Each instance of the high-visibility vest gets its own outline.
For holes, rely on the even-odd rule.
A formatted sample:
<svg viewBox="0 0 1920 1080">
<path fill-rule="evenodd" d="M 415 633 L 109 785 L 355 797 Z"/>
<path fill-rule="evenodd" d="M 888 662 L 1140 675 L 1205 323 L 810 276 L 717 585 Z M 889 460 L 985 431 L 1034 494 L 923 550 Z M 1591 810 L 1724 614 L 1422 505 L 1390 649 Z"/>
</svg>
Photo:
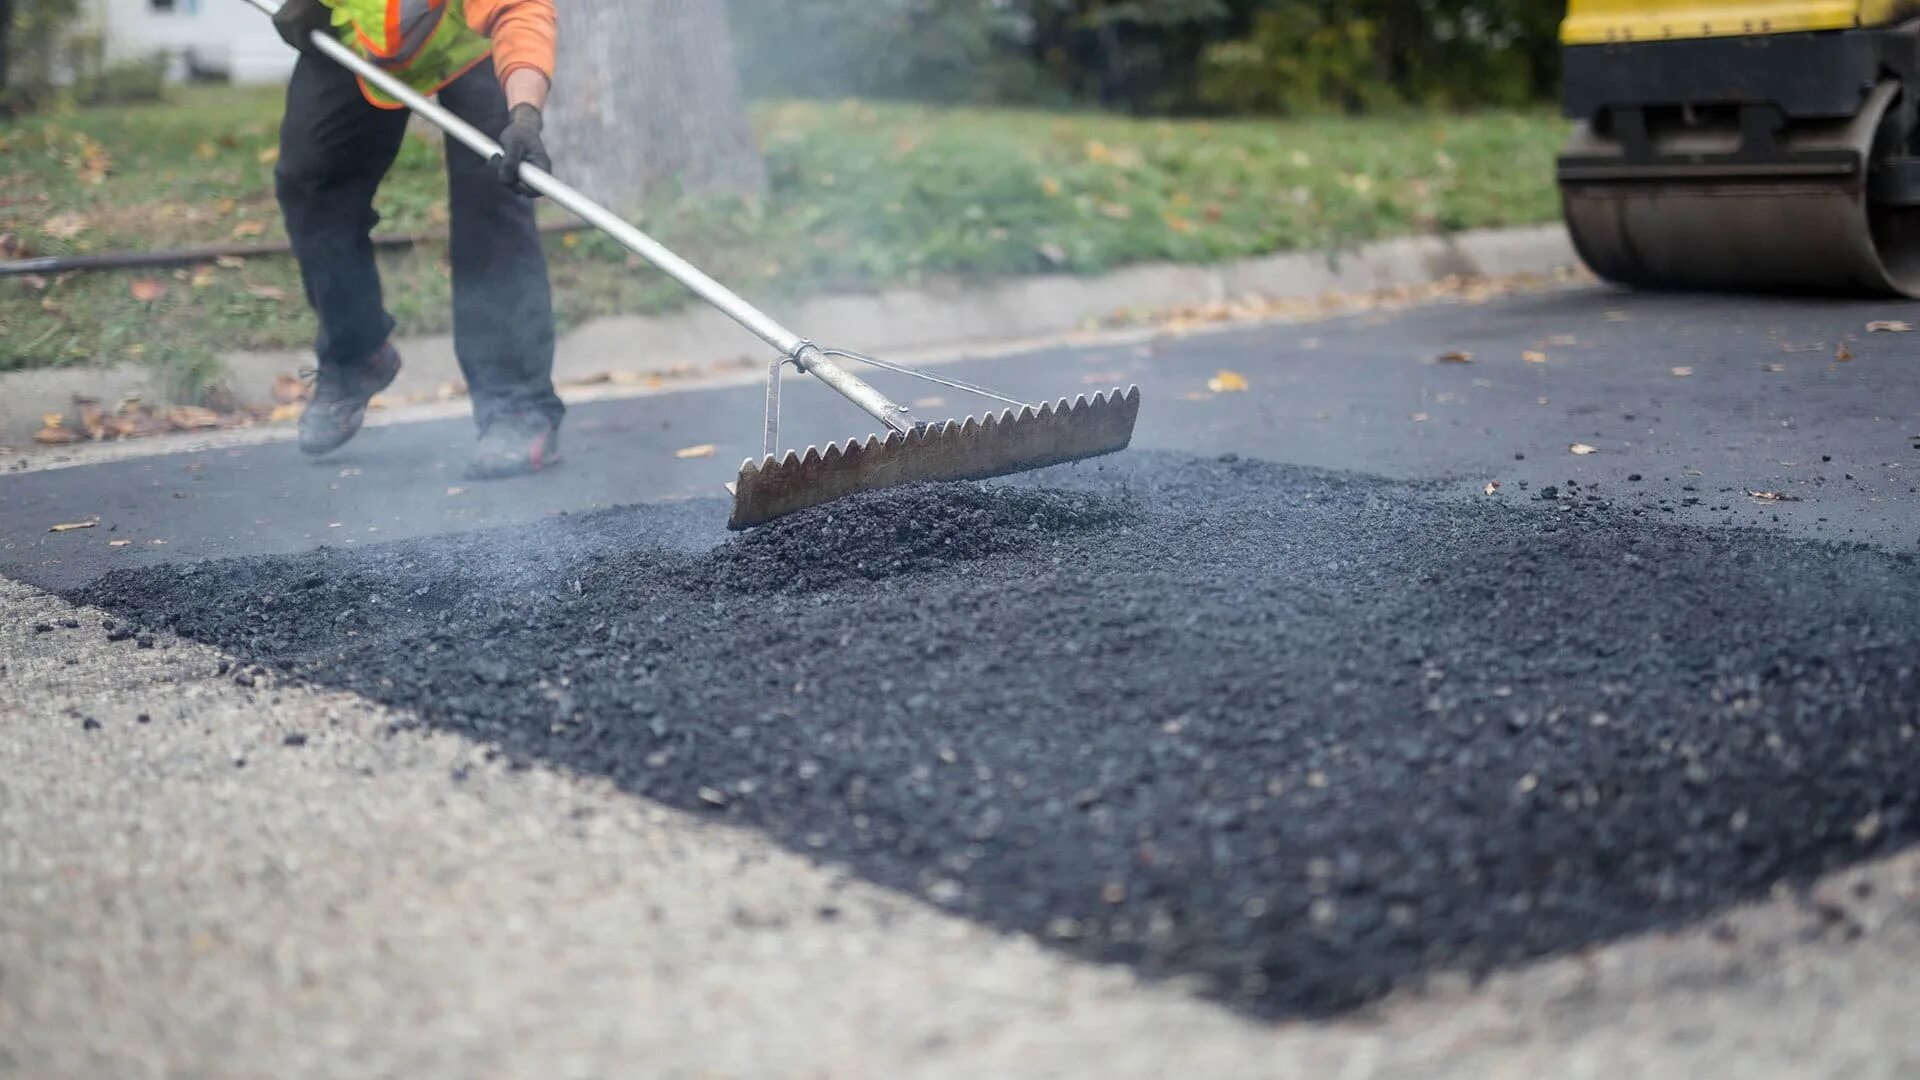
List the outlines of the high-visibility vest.
<svg viewBox="0 0 1920 1080">
<path fill-rule="evenodd" d="M 462 0 L 325 0 L 333 11 L 333 22 L 343 42 L 370 61 L 424 95 L 432 95 L 474 67 L 491 54 L 491 41 L 468 25 Z M 398 109 L 404 106 L 361 79 L 361 90 L 369 102 L 381 108 Z"/>
</svg>

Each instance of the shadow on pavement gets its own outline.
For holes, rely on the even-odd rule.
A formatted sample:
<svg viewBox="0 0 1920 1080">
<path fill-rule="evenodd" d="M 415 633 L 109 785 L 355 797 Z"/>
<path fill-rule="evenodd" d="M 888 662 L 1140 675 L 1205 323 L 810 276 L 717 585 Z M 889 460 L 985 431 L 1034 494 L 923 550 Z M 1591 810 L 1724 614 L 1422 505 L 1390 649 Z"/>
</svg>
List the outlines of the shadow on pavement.
<svg viewBox="0 0 1920 1080">
<path fill-rule="evenodd" d="M 1314 1015 L 1348 1008 L 1435 969 L 1482 970 L 1702 917 L 1768 888 L 1910 842 L 1920 831 L 1920 566 L 1908 556 L 1664 524 L 1598 500 L 1459 503 L 1391 482 L 1247 462 L 1140 453 L 1003 487 L 902 490 L 821 509 L 717 546 L 719 503 L 642 506 L 430 541 L 113 573 L 75 598 L 297 676 L 412 710 L 427 724 L 481 740 L 508 757 L 609 777 L 634 794 L 759 829 L 784 844 L 965 916 L 1153 976 L 1200 976 L 1211 994 L 1263 1015 Z"/>
</svg>

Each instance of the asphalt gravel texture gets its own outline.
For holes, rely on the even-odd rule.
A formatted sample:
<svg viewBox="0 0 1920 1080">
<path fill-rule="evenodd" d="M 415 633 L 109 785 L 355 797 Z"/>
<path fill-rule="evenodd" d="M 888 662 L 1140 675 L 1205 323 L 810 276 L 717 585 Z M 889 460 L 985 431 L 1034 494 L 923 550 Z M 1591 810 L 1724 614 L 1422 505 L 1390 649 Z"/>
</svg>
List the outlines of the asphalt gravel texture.
<svg viewBox="0 0 1920 1080">
<path fill-rule="evenodd" d="M 1204 992 L 1266 1016 L 1342 1011 L 1440 970 L 1477 972 L 1697 918 L 1772 888 L 1911 843 L 1920 832 L 1920 567 L 1913 555 L 1634 513 L 1577 484 L 1477 500 L 1426 485 L 1235 458 L 1136 452 L 1004 483 L 902 489 L 840 502 L 719 543 L 725 505 L 706 499 L 572 514 L 508 528 L 312 552 L 118 570 L 70 595 L 113 612 L 117 625 L 47 632 L 189 637 L 276 672 L 406 708 L 428 725 L 480 740 L 506 758 L 608 777 L 632 793 L 759 830 L 794 849 L 969 917 L 1154 976 L 1194 978 Z"/>
</svg>

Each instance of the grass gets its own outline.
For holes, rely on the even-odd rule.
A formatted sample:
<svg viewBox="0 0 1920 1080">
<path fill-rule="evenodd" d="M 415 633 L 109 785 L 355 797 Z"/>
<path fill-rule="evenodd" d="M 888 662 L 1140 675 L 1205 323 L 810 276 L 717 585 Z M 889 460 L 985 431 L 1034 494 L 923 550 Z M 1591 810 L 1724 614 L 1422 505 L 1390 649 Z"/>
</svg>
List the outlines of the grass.
<svg viewBox="0 0 1920 1080">
<path fill-rule="evenodd" d="M 776 302 L 799 295 L 904 284 L 931 278 L 979 278 L 1056 271 L 1092 273 L 1147 259 L 1204 262 L 1287 250 L 1338 248 L 1389 235 L 1548 221 L 1557 213 L 1550 166 L 1562 129 L 1549 111 L 1236 122 L 1132 120 L 1101 115 L 796 102 L 758 105 L 753 113 L 772 183 L 759 202 L 661 200 L 641 224 L 752 298 Z M 204 88 L 178 91 L 168 103 L 30 118 L 0 133 L 0 232 L 14 233 L 24 254 L 54 255 L 283 239 L 271 185 L 279 102 L 275 91 Z M 168 367 L 190 386 L 216 369 L 221 351 L 304 345 L 313 334 L 291 258 L 279 256 L 171 271 L 108 272 L 0 282 L 0 370 L 138 359 Z M 599 235 L 556 237 L 550 247 L 560 318 L 567 326 L 603 313 L 664 311 L 686 302 L 678 288 Z M 411 135 L 378 201 L 385 232 L 423 232 L 446 226 L 439 137 Z M 433 245 L 383 257 L 389 304 L 406 334 L 446 329 L 449 287 L 443 249 Z"/>
</svg>

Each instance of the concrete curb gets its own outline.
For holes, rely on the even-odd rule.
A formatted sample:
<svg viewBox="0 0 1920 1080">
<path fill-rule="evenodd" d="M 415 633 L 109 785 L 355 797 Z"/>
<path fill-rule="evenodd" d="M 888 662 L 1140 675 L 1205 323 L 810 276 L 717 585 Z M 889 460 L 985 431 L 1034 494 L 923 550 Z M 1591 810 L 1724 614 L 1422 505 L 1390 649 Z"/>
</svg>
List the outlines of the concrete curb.
<svg viewBox="0 0 1920 1080">
<path fill-rule="evenodd" d="M 820 341 L 878 353 L 985 345 L 1076 330 L 1128 311 L 1152 312 L 1251 297 L 1281 299 L 1422 285 L 1451 276 L 1482 277 L 1553 272 L 1579 264 L 1564 228 L 1553 225 L 1385 240 L 1342 253 L 1292 253 L 1212 265 L 1146 264 L 1092 277 L 1053 275 L 1017 278 L 985 285 L 943 285 L 805 300 L 777 313 L 798 330 Z M 556 359 L 556 381 L 575 384 L 610 372 L 657 373 L 763 358 L 767 351 L 724 316 L 703 307 L 661 316 L 615 316 L 595 320 L 563 336 Z M 76 393 L 113 403 L 131 395 L 159 403 L 166 392 L 155 372 L 138 364 L 0 374 L 0 444 L 27 445 L 45 413 L 69 413 Z M 226 387 L 242 405 L 270 401 L 274 380 L 312 363 L 304 349 L 226 355 Z M 450 334 L 399 341 L 408 366 L 390 392 L 396 398 L 431 397 L 442 384 L 459 377 Z"/>
</svg>

